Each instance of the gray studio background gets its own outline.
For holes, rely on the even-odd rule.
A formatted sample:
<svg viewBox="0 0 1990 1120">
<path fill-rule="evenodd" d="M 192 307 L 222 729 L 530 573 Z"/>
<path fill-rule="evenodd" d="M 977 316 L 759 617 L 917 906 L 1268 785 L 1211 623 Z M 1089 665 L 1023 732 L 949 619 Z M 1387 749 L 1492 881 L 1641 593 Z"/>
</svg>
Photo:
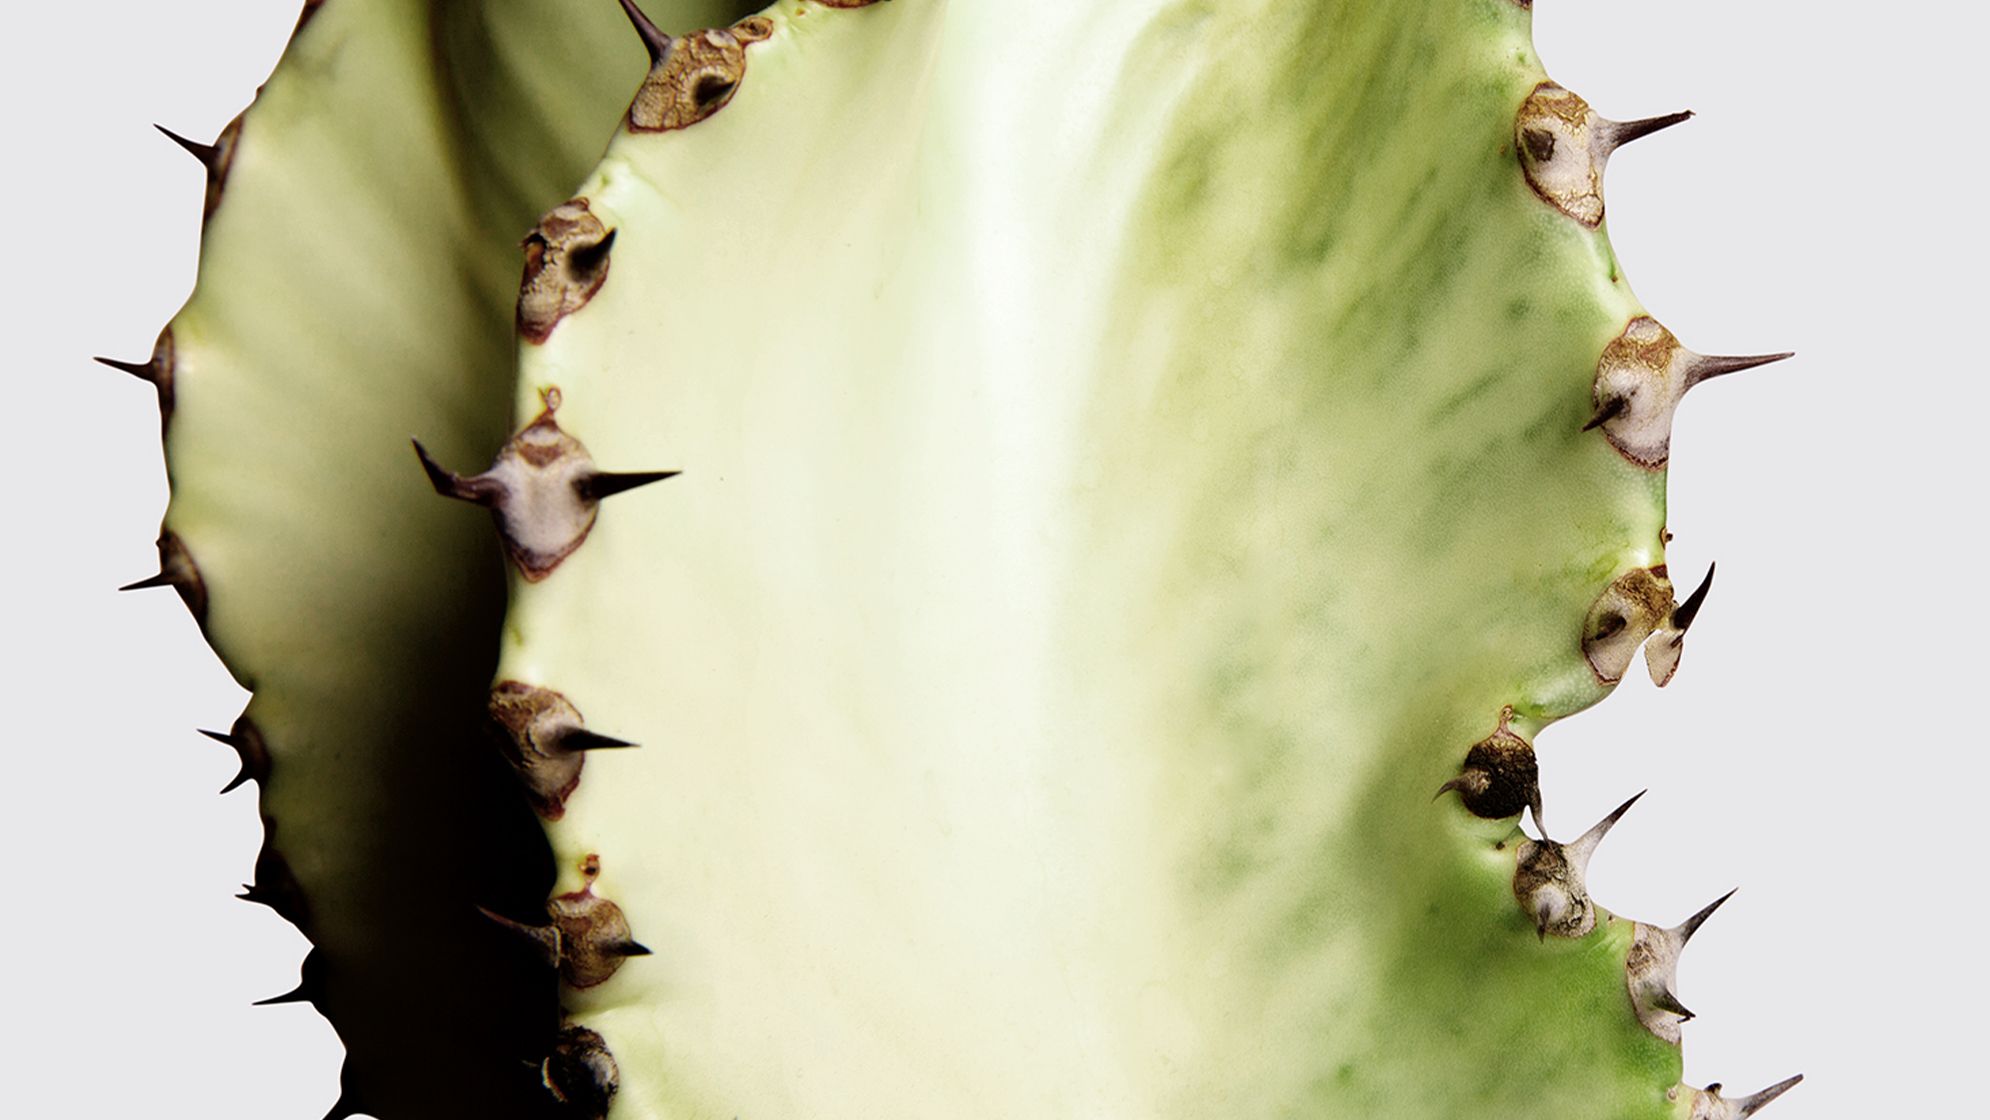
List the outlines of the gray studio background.
<svg viewBox="0 0 1990 1120">
<path fill-rule="evenodd" d="M 1796 349 L 1797 360 L 1702 387 L 1679 412 L 1671 476 L 1673 568 L 1689 584 L 1716 558 L 1721 575 L 1674 685 L 1660 695 L 1635 671 L 1610 702 L 1541 736 L 1547 796 L 1565 826 L 1594 819 L 1640 788 L 1652 789 L 1597 856 L 1592 890 L 1613 911 L 1674 922 L 1734 885 L 1743 888 L 1686 955 L 1681 995 L 1701 1016 L 1686 1028 L 1686 1078 L 1747 1092 L 1800 1070 L 1810 1080 L 1766 1114 L 1784 1120 L 1983 1115 L 1985 877 L 1979 853 L 1986 773 L 1980 642 L 1986 346 L 1983 11 L 1974 5 L 1726 0 L 1537 0 L 1538 44 L 1554 77 L 1620 120 L 1691 107 L 1699 119 L 1622 151 L 1609 170 L 1610 233 L 1637 294 L 1689 347 L 1716 354 Z M 169 592 L 117 596 L 111 588 L 154 571 L 152 540 L 166 498 L 151 390 L 88 361 L 93 353 L 140 359 L 192 285 L 203 182 L 195 163 L 150 130 L 153 120 L 205 140 L 241 108 L 276 57 L 297 13 L 286 0 L 35 4 L 10 0 L 3 29 L 7 355 L 4 581 L 8 878 L 0 952 L 7 964 L 0 1032 L 1 1111 L 14 1116 L 317 1118 L 336 1096 L 337 1039 L 308 1006 L 248 1007 L 293 985 L 304 941 L 269 911 L 234 901 L 260 841 L 252 788 L 217 799 L 236 761 L 194 728 L 226 726 L 245 702 Z"/>
</svg>

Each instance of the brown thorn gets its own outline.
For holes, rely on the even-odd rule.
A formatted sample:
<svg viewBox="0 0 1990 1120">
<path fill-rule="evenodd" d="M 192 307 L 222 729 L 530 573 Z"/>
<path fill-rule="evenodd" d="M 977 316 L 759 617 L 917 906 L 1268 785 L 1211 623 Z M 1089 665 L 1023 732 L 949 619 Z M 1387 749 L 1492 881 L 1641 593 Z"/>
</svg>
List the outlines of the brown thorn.
<svg viewBox="0 0 1990 1120">
<path fill-rule="evenodd" d="M 651 60 L 652 66 L 656 65 L 670 49 L 674 41 L 671 36 L 661 31 L 632 0 L 619 0 L 624 12 L 643 42 Z"/>
<path fill-rule="evenodd" d="M 1686 380 L 1687 389 L 1712 378 L 1785 360 L 1794 356 L 1794 352 L 1783 352 L 1773 354 L 1744 356 L 1699 356 L 1688 366 Z"/>
<path fill-rule="evenodd" d="M 243 752 L 241 766 L 236 776 L 218 792 L 224 795 L 233 791 L 253 778 L 252 766 L 247 754 Z M 198 729 L 200 734 L 242 752 L 242 744 L 233 735 L 205 729 Z"/>
<path fill-rule="evenodd" d="M 639 747 L 637 743 L 602 735 L 583 729 L 575 729 L 568 732 L 559 739 L 558 745 L 561 750 L 579 752 L 606 749 L 618 749 Z"/>
<path fill-rule="evenodd" d="M 549 965 L 557 965 L 561 956 L 560 935 L 557 926 L 534 926 L 516 921 L 480 905 L 476 908 L 481 914 L 501 927 L 533 944 L 541 951 Z"/>
<path fill-rule="evenodd" d="M 1469 783 L 1463 776 L 1451 779 L 1442 784 L 1432 797 L 1433 802 L 1447 793 L 1455 791 L 1462 793 L 1470 792 L 1471 785 L 1480 783 Z"/>
<path fill-rule="evenodd" d="M 204 168 L 211 172 L 217 167 L 219 153 L 219 145 L 204 144 L 185 137 L 161 125 L 155 123 L 155 129 L 200 161 Z"/>
<path fill-rule="evenodd" d="M 151 362 L 139 363 L 129 362 L 102 356 L 97 356 L 92 359 L 98 363 L 129 374 L 151 383 L 157 383 L 157 371 Z"/>
<path fill-rule="evenodd" d="M 1601 830 L 1605 833 L 1617 823 L 1649 790 L 1645 789 L 1628 799 L 1596 825 L 1591 831 Z"/>
<path fill-rule="evenodd" d="M 653 951 L 639 943 L 632 941 L 628 941 L 606 947 L 603 951 L 609 954 L 624 957 L 636 957 L 653 955 Z"/>
<path fill-rule="evenodd" d="M 1613 151 L 1619 147 L 1692 118 L 1695 114 L 1689 110 L 1626 122 L 1611 122 L 1602 134 L 1608 151 Z"/>
<path fill-rule="evenodd" d="M 1649 791 L 1645 790 L 1630 798 L 1567 846 L 1565 850 L 1586 870 L 1587 861 L 1601 842 L 1628 811 Z"/>
<path fill-rule="evenodd" d="M 1713 582 L 1716 564 L 1710 563 L 1709 569 L 1701 582 L 1685 601 L 1674 609 L 1672 626 L 1683 634 L 1691 625 L 1704 602 Z"/>
<path fill-rule="evenodd" d="M 1735 894 L 1738 888 L 1734 888 L 1690 917 L 1676 929 L 1681 945 L 1690 940 L 1707 919 Z"/>
<path fill-rule="evenodd" d="M 1745 1118 L 1752 1115 L 1803 1081 L 1803 1074 L 1797 1074 L 1738 1101 L 1738 1117 Z"/>
<path fill-rule="evenodd" d="M 1596 429 L 1624 412 L 1630 404 L 1627 397 L 1615 397 L 1601 405 L 1592 416 L 1583 426 L 1581 430 L 1585 432 Z"/>
<path fill-rule="evenodd" d="M 177 586 L 177 579 L 165 571 L 145 579 L 121 586 L 116 590 L 123 592 Z"/>
<path fill-rule="evenodd" d="M 663 471 L 659 472 L 603 472 L 590 475 L 573 483 L 584 500 L 597 502 L 611 496 L 659 481 L 678 476 L 681 471 Z"/>
<path fill-rule="evenodd" d="M 120 592 L 158 587 L 173 587 L 198 624 L 205 626 L 207 600 L 203 580 L 190 554 L 174 532 L 163 529 L 156 543 L 160 564 L 158 575 L 121 587 Z"/>
<path fill-rule="evenodd" d="M 1653 1006 L 1678 1016 L 1683 1021 L 1689 1021 L 1695 1018 L 1695 1014 L 1685 1007 L 1671 991 L 1660 987 L 1657 992 L 1649 997 Z"/>
<path fill-rule="evenodd" d="M 305 956 L 300 968 L 300 982 L 296 988 L 283 994 L 254 1002 L 252 1006 L 273 1006 L 291 1003 L 319 1003 L 324 984 L 324 959 L 319 950 L 314 949 Z"/>
<path fill-rule="evenodd" d="M 236 896 L 244 901 L 269 907 L 274 913 L 303 930 L 309 921 L 309 907 L 302 890 L 284 858 L 273 844 L 273 831 L 266 831 L 264 842 L 255 862 L 253 882 L 244 886 L 243 894 Z M 268 827 L 273 830 L 274 825 L 272 821 Z"/>
<path fill-rule="evenodd" d="M 466 479 L 443 467 L 435 461 L 418 440 L 411 440 L 423 468 L 438 495 L 487 506 L 501 497 L 501 489 L 497 484 L 475 478 Z"/>
</svg>

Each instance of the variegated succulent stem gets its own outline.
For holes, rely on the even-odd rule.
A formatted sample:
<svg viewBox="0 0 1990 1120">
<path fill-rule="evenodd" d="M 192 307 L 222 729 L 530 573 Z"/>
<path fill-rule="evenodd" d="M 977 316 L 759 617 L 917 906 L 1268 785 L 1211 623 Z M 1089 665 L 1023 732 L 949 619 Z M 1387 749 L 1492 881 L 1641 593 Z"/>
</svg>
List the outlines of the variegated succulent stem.
<svg viewBox="0 0 1990 1120">
<path fill-rule="evenodd" d="M 752 16 L 709 3 L 339 0 L 316 5 L 258 103 L 209 146 L 168 133 L 208 169 L 202 285 L 145 362 L 107 361 L 156 387 L 175 489 L 151 586 L 177 589 L 256 700 L 226 734 L 260 793 L 269 836 L 247 897 L 297 922 L 316 942 L 295 992 L 330 1015 L 351 1052 L 337 1117 L 1110 1117 L 1187 1120 L 1211 1116 L 1735 1120 L 1796 1083 L 1737 1098 L 1681 1084 L 1678 955 L 1724 897 L 1675 927 L 1624 919 L 1590 896 L 1588 862 L 1637 797 L 1567 842 L 1550 839 L 1536 743 L 1546 728 L 1607 696 L 1642 652 L 1655 682 L 1672 680 L 1713 571 L 1682 602 L 1666 565 L 1665 482 L 1676 405 L 1699 382 L 1789 356 L 1709 357 L 1689 350 L 1628 291 L 1607 240 L 1603 185 L 1611 152 L 1690 114 L 1611 121 L 1545 75 L 1516 0 L 1099 0 L 780 0 Z"/>
</svg>

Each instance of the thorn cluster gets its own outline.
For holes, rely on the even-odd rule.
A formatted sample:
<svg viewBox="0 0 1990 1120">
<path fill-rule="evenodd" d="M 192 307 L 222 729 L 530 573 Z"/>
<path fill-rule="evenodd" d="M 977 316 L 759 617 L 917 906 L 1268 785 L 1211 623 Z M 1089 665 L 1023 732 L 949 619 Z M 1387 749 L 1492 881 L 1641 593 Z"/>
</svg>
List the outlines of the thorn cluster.
<svg viewBox="0 0 1990 1120">
<path fill-rule="evenodd" d="M 510 439 L 486 472 L 465 478 L 439 465 L 417 439 L 413 447 L 436 493 L 486 507 L 493 513 L 506 551 L 525 580 L 534 583 L 547 577 L 587 539 L 596 519 L 598 503 L 608 497 L 678 475 L 677 471 L 619 473 L 599 471 L 583 444 L 563 432 L 553 416 L 562 402 L 558 388 L 549 388 L 543 393 L 544 407 L 539 416 Z"/>
<path fill-rule="evenodd" d="M 1645 794 L 1640 791 L 1570 844 L 1559 844 L 1543 836 L 1542 840 L 1524 840 L 1519 847 L 1512 889 L 1523 911 L 1535 922 L 1539 937 L 1581 938 L 1595 928 L 1595 909 L 1586 890 L 1586 869 L 1597 847 L 1622 816 Z"/>
<path fill-rule="evenodd" d="M 587 883 L 581 890 L 553 897 L 546 906 L 551 921 L 544 925 L 524 924 L 482 907 L 478 908 L 487 918 L 533 945 L 549 965 L 558 969 L 565 984 L 578 989 L 594 987 L 611 979 L 627 958 L 651 955 L 651 950 L 634 940 L 629 922 L 618 904 L 593 894 L 593 881 L 599 873 L 599 858 L 590 856 L 585 868 Z"/>
</svg>

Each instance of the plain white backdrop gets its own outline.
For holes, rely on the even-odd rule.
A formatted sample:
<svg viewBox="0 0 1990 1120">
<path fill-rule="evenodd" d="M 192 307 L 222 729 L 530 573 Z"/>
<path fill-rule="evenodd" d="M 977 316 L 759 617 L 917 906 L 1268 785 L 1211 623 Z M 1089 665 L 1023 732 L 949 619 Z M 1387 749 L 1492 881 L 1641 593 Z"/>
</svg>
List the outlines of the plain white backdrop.
<svg viewBox="0 0 1990 1120">
<path fill-rule="evenodd" d="M 1622 151 L 1609 171 L 1610 233 L 1635 291 L 1691 348 L 1715 354 L 1796 349 L 1797 360 L 1702 387 L 1679 412 L 1671 473 L 1673 568 L 1688 581 L 1718 558 L 1720 580 L 1693 633 L 1679 678 L 1662 694 L 1635 676 L 1608 703 L 1541 736 L 1547 797 L 1562 822 L 1594 819 L 1640 788 L 1652 789 L 1597 856 L 1592 889 L 1611 910 L 1671 923 L 1737 884 L 1743 890 L 1697 938 L 1682 969 L 1688 1080 L 1747 1092 L 1799 1070 L 1810 1080 L 1768 1114 L 1782 1120 L 1983 1115 L 1985 876 L 1980 857 L 1987 735 L 1978 634 L 1986 512 L 1981 475 L 1990 363 L 1983 335 L 1986 129 L 1982 50 L 1990 20 L 1977 5 L 1796 0 L 1537 0 L 1537 43 L 1555 78 L 1620 120 L 1691 107 L 1699 119 Z M 217 799 L 236 761 L 193 729 L 226 726 L 245 703 L 172 594 L 112 591 L 155 570 L 152 541 L 166 498 L 151 390 L 88 361 L 96 353 L 141 360 L 193 283 L 202 188 L 198 167 L 151 130 L 153 120 L 205 140 L 241 108 L 274 61 L 297 13 L 286 0 L 11 4 L 6 24 L 4 192 L 12 251 L 0 282 L 10 337 L 4 567 L 8 809 L 1 817 L 12 868 L 0 929 L 7 1013 L 0 1021 L 0 1110 L 15 1115 L 316 1119 L 336 1096 L 337 1039 L 308 1006 L 248 1007 L 293 985 L 305 943 L 269 911 L 233 900 L 260 842 L 252 788 Z"/>
</svg>

